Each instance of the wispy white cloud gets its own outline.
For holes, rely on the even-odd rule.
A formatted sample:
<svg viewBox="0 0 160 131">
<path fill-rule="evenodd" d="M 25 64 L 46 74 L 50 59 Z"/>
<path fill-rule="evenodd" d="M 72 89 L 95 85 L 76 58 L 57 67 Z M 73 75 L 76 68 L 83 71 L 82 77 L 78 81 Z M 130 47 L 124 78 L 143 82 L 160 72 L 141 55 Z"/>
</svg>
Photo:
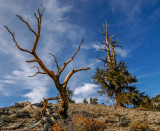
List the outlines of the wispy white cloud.
<svg viewBox="0 0 160 131">
<path fill-rule="evenodd" d="M 35 86 L 33 90 L 32 88 L 32 91 L 22 96 L 25 97 L 30 101 L 33 103 L 39 102 L 43 100 L 43 97 L 45 97 L 46 99 L 48 88 L 41 86 L 37 86 L 36 84 L 36 88 Z"/>
<path fill-rule="evenodd" d="M 95 50 L 98 51 L 106 46 L 103 46 L 105 45 L 101 46 L 103 45 L 94 44 L 92 45 Z"/>
<path fill-rule="evenodd" d="M 137 19 L 136 16 L 136 15 L 141 13 L 141 1 L 132 1 L 124 0 L 118 1 L 120 0 L 116 0 L 114 1 L 110 1 L 112 12 L 114 14 L 121 13 L 125 14 L 125 15 L 127 19 L 126 18 L 127 23 L 129 21 L 134 21 L 132 20 Z"/>
<path fill-rule="evenodd" d="M 121 56 L 122 58 L 126 58 L 128 55 L 129 51 L 126 50 L 121 48 L 115 48 L 115 52 Z"/>
<path fill-rule="evenodd" d="M 9 90 L 6 90 L 3 84 L 3 83 L 0 82 L 0 87 L 1 95 L 4 96 L 2 95 L 7 96 L 11 95 L 10 94 Z"/>
<path fill-rule="evenodd" d="M 44 5 L 47 14 L 44 21 L 43 20 L 44 26 L 44 28 L 57 34 L 53 34 L 56 35 L 54 38 L 59 37 L 57 38 L 63 39 L 67 37 L 68 38 L 73 42 L 81 37 L 82 34 L 82 37 L 84 33 L 84 29 L 76 25 L 72 24 L 69 22 L 69 18 L 64 14 L 68 13 L 72 9 L 72 5 L 62 6 L 60 6 L 58 1 L 56 0 L 48 0 Z M 65 35 L 65 37 L 62 37 L 62 35 Z M 78 36 L 77 34 L 78 32 Z"/>
<path fill-rule="evenodd" d="M 84 97 L 89 95 L 93 93 L 95 93 L 95 88 L 98 87 L 97 85 L 88 83 L 85 83 L 84 86 L 79 87 L 75 89 L 74 93 L 75 95 L 79 95 L 84 96 Z"/>
<path fill-rule="evenodd" d="M 154 22 L 158 21 L 160 17 L 159 15 L 160 13 L 160 8 L 156 9 L 155 9 L 149 17 L 148 19 Z"/>
<path fill-rule="evenodd" d="M 6 79 L 4 80 L 0 80 L 0 83 L 12 84 L 16 83 L 12 80 L 8 80 Z"/>
<path fill-rule="evenodd" d="M 160 72 L 155 72 L 157 73 L 154 72 L 152 73 L 142 74 L 137 76 L 138 79 L 141 79 L 151 77 L 155 76 L 160 74 Z"/>
<path fill-rule="evenodd" d="M 22 90 L 27 89 L 32 90 L 28 93 L 24 94 L 17 94 L 15 95 L 19 95 L 25 97 L 31 101 L 32 103 L 37 102 L 41 102 L 39 101 L 43 99 L 42 98 L 47 96 L 47 92 L 48 90 L 47 85 L 48 87 L 48 82 L 49 80 L 43 76 L 36 76 L 32 78 L 27 77 L 31 75 L 32 75 L 37 71 L 33 69 L 23 61 L 19 61 L 19 67 L 17 67 L 21 70 L 13 70 L 12 73 L 5 76 L 4 77 L 5 80 L 1 80 L 2 84 L 5 86 L 5 84 L 12 84 L 14 91 L 16 92 L 16 90 Z M 12 89 L 10 88 L 8 89 L 4 89 L 3 87 L 4 92 L 5 92 Z M 13 96 L 14 94 L 10 93 L 9 96 Z M 24 58 L 25 60 L 25 57 L 21 57 Z M 14 83 L 14 87 L 13 85 Z"/>
</svg>

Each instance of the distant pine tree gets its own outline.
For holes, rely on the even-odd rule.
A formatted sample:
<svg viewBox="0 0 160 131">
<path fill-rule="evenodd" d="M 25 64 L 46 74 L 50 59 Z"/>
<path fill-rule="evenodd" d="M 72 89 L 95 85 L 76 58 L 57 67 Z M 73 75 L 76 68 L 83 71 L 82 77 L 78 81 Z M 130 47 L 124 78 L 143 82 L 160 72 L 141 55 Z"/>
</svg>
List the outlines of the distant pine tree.
<svg viewBox="0 0 160 131">
<path fill-rule="evenodd" d="M 90 98 L 90 104 L 93 104 L 93 100 L 94 99 Z"/>
<path fill-rule="evenodd" d="M 98 99 L 96 98 L 94 98 L 92 104 L 96 104 L 97 106 L 98 102 Z"/>
<path fill-rule="evenodd" d="M 90 104 L 98 104 L 98 99 L 96 98 L 92 98 L 91 96 L 90 100 Z"/>
<path fill-rule="evenodd" d="M 87 99 L 84 99 L 83 102 L 84 104 L 88 104 L 88 103 Z"/>
</svg>

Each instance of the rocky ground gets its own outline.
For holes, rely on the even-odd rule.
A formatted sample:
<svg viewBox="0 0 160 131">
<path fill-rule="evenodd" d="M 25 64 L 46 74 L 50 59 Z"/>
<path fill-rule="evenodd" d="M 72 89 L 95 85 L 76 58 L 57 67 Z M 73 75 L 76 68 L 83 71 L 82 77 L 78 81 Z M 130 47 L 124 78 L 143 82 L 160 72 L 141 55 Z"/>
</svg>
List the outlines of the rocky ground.
<svg viewBox="0 0 160 131">
<path fill-rule="evenodd" d="M 60 131 L 160 131 L 160 112 L 154 111 L 145 111 L 137 109 L 133 109 L 121 107 L 108 106 L 102 105 L 80 104 L 69 104 L 69 109 L 68 111 L 69 117 L 66 121 L 61 120 L 57 114 L 57 109 L 58 111 L 59 104 L 53 104 L 49 103 L 47 107 L 49 113 L 48 116 L 46 112 L 46 114 L 43 118 L 43 122 L 41 121 L 40 114 L 42 108 L 42 104 L 41 103 L 33 104 L 28 103 L 30 102 L 25 102 L 23 103 L 17 103 L 13 106 L 2 108 L 0 108 L 0 130 L 6 131 L 10 130 L 25 131 L 48 131 L 46 130 L 53 131 L 51 130 Z M 55 120 L 54 124 L 49 118 L 49 114 Z"/>
</svg>

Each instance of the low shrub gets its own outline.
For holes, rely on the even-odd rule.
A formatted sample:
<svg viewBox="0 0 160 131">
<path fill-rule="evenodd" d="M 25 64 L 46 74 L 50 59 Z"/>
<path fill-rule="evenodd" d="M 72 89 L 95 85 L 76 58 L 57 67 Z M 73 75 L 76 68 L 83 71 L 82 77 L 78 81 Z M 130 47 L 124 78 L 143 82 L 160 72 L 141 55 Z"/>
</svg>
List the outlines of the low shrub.
<svg viewBox="0 0 160 131">
<path fill-rule="evenodd" d="M 102 123 L 98 121 L 92 120 L 94 119 L 90 119 L 87 117 L 85 117 L 79 114 L 76 114 L 72 121 L 78 128 L 78 129 L 76 129 L 74 130 L 79 130 L 79 127 L 80 128 L 89 130 L 87 131 L 97 130 L 101 130 L 104 129 L 102 130 L 106 129 L 106 124 L 104 123 Z"/>
<path fill-rule="evenodd" d="M 147 123 L 145 122 L 133 122 L 130 124 L 130 128 L 135 130 L 136 129 L 140 129 L 144 131 L 147 130 L 149 130 L 149 127 Z"/>
<path fill-rule="evenodd" d="M 84 116 L 80 114 L 75 114 L 71 121 L 69 123 L 68 121 L 66 125 L 65 123 L 67 122 L 58 121 L 60 122 L 54 124 L 53 129 L 53 131 L 95 131 L 93 130 L 98 131 L 96 130 L 100 131 L 104 131 L 102 130 L 106 129 L 106 124 L 98 121 L 96 121 L 90 118 Z"/>
</svg>

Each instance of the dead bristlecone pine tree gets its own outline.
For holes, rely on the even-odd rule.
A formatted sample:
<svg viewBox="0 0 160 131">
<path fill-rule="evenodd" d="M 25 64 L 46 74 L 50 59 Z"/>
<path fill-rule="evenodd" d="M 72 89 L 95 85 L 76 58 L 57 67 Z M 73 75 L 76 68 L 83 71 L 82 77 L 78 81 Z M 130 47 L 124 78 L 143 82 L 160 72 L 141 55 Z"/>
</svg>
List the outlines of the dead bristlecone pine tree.
<svg viewBox="0 0 160 131">
<path fill-rule="evenodd" d="M 25 49 L 20 46 L 16 40 L 14 30 L 13 32 L 7 27 L 9 26 L 4 26 L 12 37 L 14 42 L 18 49 L 29 54 L 33 56 L 33 58 L 32 60 L 28 60 L 25 62 L 30 63 L 37 63 L 38 65 L 37 67 L 35 64 L 34 68 L 37 68 L 37 72 L 33 75 L 28 77 L 33 77 L 39 74 L 44 74 L 49 76 L 53 81 L 58 91 L 59 95 L 58 97 L 48 98 L 49 99 L 44 99 L 43 104 L 44 107 L 41 113 L 42 117 L 46 111 L 48 100 L 59 99 L 60 99 L 61 103 L 59 109 L 58 108 L 58 113 L 61 119 L 66 119 L 68 116 L 67 112 L 68 108 L 68 101 L 67 96 L 66 89 L 68 82 L 72 75 L 76 73 L 77 72 L 90 69 L 90 67 L 84 68 L 72 69 L 67 75 L 62 83 L 60 81 L 61 75 L 64 70 L 69 63 L 74 60 L 74 58 L 79 51 L 84 40 L 83 38 L 78 48 L 70 59 L 65 62 L 64 63 L 61 68 L 60 65 L 59 67 L 58 60 L 54 54 L 48 53 L 53 56 L 55 62 L 58 70 L 57 73 L 46 67 L 46 66 L 38 55 L 37 52 L 37 45 L 39 41 L 40 37 L 41 29 L 42 18 L 44 10 L 44 8 L 41 12 L 38 8 L 38 15 L 36 14 L 34 14 L 35 18 L 37 22 L 37 29 L 35 30 L 30 26 L 29 21 L 30 20 L 25 20 L 24 18 L 19 15 L 17 15 L 18 19 L 26 25 L 31 32 L 32 33 L 34 34 L 35 38 L 32 49 L 30 50 Z"/>
</svg>

